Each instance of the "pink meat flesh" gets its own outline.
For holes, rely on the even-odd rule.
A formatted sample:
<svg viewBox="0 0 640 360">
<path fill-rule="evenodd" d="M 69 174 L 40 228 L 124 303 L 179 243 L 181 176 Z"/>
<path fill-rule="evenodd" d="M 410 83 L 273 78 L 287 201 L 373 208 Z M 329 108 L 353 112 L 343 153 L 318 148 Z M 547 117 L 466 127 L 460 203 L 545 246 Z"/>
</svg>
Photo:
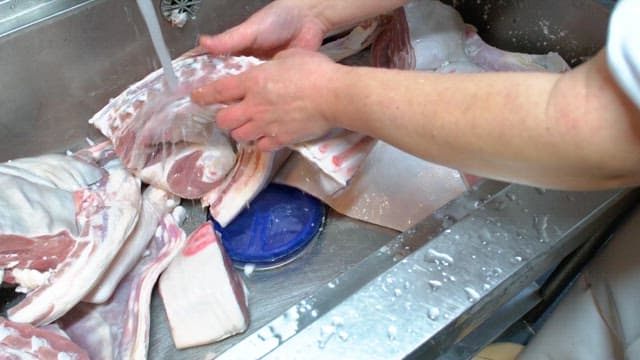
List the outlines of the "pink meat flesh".
<svg viewBox="0 0 640 360">
<path fill-rule="evenodd" d="M 150 324 L 150 303 L 153 288 L 160 274 L 180 251 L 185 244 L 186 236 L 171 214 L 165 214 L 157 228 L 144 254 L 135 266 L 119 284 L 109 301 L 99 305 L 80 303 L 59 320 L 60 324 L 74 342 L 86 349 L 93 360 L 130 359 L 147 359 Z"/>
<path fill-rule="evenodd" d="M 32 325 L 13 322 L 1 317 L 0 318 L 0 358 L 4 359 L 62 360 L 60 359 L 88 360 L 89 356 L 87 352 L 64 336 L 54 331 L 48 329 L 38 328 Z"/>
<path fill-rule="evenodd" d="M 210 222 L 206 222 L 190 235 L 183 250 L 174 260 L 160 278 L 159 289 L 164 305 L 175 346 L 179 349 L 206 344 L 223 339 L 246 330 L 249 320 L 247 302 L 242 281 L 233 268 Z"/>
<path fill-rule="evenodd" d="M 191 102 L 189 97 L 192 90 L 216 79 L 244 71 L 250 67 L 260 64 L 260 60 L 249 57 L 238 57 L 218 58 L 205 55 L 191 57 L 182 57 L 172 62 L 180 83 L 178 91 L 170 92 L 160 69 L 152 73 L 123 92 L 89 120 L 114 143 L 116 152 L 127 168 L 137 174 L 143 181 L 182 197 L 192 199 L 199 198 L 223 181 L 234 166 L 236 157 L 234 147 L 228 136 L 215 126 L 215 114 L 221 105 L 201 107 Z"/>
<path fill-rule="evenodd" d="M 0 165 L 0 185 L 5 189 L 0 196 L 0 266 L 5 272 L 4 280 L 18 285 L 28 293 L 24 299 L 8 311 L 9 320 L 40 325 L 55 321 L 77 303 L 98 281 L 137 222 L 140 205 L 140 183 L 125 170 L 110 148 L 101 146 L 69 156 L 51 154 L 32 158 L 14 160 Z"/>
</svg>

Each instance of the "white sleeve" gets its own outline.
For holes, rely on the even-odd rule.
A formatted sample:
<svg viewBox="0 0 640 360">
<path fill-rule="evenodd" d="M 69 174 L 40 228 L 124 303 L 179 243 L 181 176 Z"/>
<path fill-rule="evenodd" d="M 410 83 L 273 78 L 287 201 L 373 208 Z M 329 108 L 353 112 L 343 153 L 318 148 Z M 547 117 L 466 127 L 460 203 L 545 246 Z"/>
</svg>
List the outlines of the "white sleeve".
<svg viewBox="0 0 640 360">
<path fill-rule="evenodd" d="M 606 48 L 608 65 L 615 79 L 632 101 L 640 108 L 640 0 L 620 0 L 616 5 L 610 19 L 608 36 Z"/>
</svg>

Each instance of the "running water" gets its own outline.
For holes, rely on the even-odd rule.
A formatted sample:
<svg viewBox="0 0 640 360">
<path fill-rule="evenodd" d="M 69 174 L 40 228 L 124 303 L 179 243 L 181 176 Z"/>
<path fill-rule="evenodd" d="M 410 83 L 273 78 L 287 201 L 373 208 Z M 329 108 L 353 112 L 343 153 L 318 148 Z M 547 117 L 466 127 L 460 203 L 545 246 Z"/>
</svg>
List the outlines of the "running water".
<svg viewBox="0 0 640 360">
<path fill-rule="evenodd" d="M 178 87 L 178 80 L 173 70 L 170 55 L 163 38 L 159 23 L 154 9 L 151 0 L 137 0 L 138 6 L 142 14 L 150 34 L 155 50 L 163 68 L 165 77 L 171 91 L 176 91 Z"/>
</svg>

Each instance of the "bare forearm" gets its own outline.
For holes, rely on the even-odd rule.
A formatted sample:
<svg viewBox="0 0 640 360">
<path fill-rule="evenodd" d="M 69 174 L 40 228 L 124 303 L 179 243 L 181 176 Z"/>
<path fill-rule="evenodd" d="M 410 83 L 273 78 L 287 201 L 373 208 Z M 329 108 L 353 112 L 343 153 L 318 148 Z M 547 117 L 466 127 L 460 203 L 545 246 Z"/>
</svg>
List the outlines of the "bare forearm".
<svg viewBox="0 0 640 360">
<path fill-rule="evenodd" d="M 600 72 L 603 62 L 564 75 L 531 73 L 447 74 L 415 73 L 365 68 L 344 69 L 347 83 L 336 85 L 334 116 L 339 125 L 377 137 L 420 157 L 479 175 L 547 187 L 574 189 L 589 189 L 636 184 L 640 182 L 640 121 L 637 110 L 611 82 L 610 75 Z M 602 62 L 604 58 L 600 57 L 595 61 Z"/>
</svg>

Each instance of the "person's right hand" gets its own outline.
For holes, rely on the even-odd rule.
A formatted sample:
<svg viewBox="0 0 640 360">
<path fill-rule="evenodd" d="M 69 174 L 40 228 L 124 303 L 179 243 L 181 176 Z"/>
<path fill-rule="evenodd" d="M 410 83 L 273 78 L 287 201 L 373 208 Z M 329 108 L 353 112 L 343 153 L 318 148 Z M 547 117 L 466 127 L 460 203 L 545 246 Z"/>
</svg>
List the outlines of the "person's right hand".
<svg viewBox="0 0 640 360">
<path fill-rule="evenodd" d="M 311 9 L 302 1 L 277 0 L 271 3 L 251 16 L 244 22 L 220 34 L 212 36 L 203 35 L 200 39 L 200 45 L 214 55 L 251 55 L 265 59 L 270 58 L 281 50 L 292 48 L 301 48 L 309 50 L 317 50 L 320 46 L 325 35 L 329 30 L 327 25 L 320 19 L 313 14 Z"/>
</svg>

